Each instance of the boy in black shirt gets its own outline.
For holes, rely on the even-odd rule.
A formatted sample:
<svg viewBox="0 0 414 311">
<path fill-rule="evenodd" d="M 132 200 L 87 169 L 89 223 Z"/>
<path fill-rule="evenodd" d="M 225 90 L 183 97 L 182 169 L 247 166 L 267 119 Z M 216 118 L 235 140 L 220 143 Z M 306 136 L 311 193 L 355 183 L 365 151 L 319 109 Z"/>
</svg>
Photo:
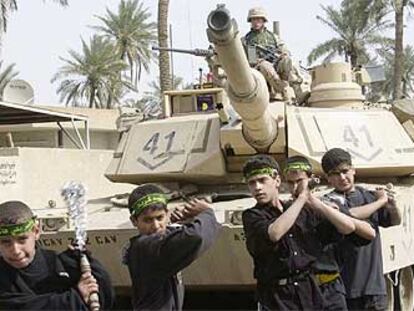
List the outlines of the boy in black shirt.
<svg viewBox="0 0 414 311">
<path fill-rule="evenodd" d="M 311 269 L 315 258 L 313 254 L 316 249 L 320 249 L 321 239 L 325 244 L 340 239 L 343 234 L 349 234 L 355 230 L 353 223 L 350 219 L 338 211 L 322 203 L 309 193 L 308 186 L 308 179 L 302 179 L 297 183 L 296 196 L 293 202 L 280 202 L 278 190 L 281 182 L 279 165 L 274 159 L 266 155 L 257 155 L 248 160 L 243 169 L 243 173 L 248 184 L 249 189 L 257 202 L 256 206 L 244 211 L 242 216 L 246 239 L 247 248 L 254 261 L 254 275 L 257 280 L 257 291 L 259 303 L 261 310 L 322 310 L 324 306 L 323 298 Z M 319 217 L 319 212 L 325 216 Z"/>
<path fill-rule="evenodd" d="M 194 199 L 185 205 L 184 210 L 175 213 L 176 220 L 185 221 L 191 218 L 192 220 L 180 226 L 167 226 L 169 222 L 169 217 L 167 209 L 167 200 L 161 189 L 155 185 L 147 184 L 137 188 L 131 193 L 128 204 L 131 215 L 130 219 L 139 232 L 137 236 L 131 238 L 129 246 L 124 257 L 124 261 L 128 266 L 132 282 L 133 296 L 132 302 L 134 310 L 182 310 L 184 291 L 182 282 L 178 274 L 183 269 L 188 266 L 203 252 L 212 245 L 219 231 L 220 226 L 216 219 L 211 205 L 202 200 Z"/>
<path fill-rule="evenodd" d="M 31 310 L 89 310 L 88 304 L 90 295 L 95 292 L 99 293 L 100 304 L 102 310 L 110 309 L 114 297 L 109 276 L 103 268 L 96 260 L 90 259 L 92 274 L 88 272 L 81 275 L 79 259 L 80 255 L 79 251 L 69 250 L 59 255 L 52 251 L 44 250 L 35 244 L 40 235 L 39 224 L 29 207 L 20 201 L 9 201 L 0 204 L 0 251 L 1 255 L 0 262 L 0 310 L 6 310 L 16 309 Z"/>
<path fill-rule="evenodd" d="M 325 310 L 347 310 L 345 294 L 346 293 L 344 285 L 339 273 L 340 269 L 335 256 L 335 250 L 336 242 L 328 245 L 321 245 L 321 248 L 313 251 L 317 258 L 313 267 L 315 275 L 325 301 Z M 287 159 L 286 167 L 284 171 L 289 190 L 294 198 L 299 194 L 297 192 L 299 183 L 303 180 L 307 179 L 312 181 L 312 167 L 309 161 L 305 158 L 301 156 L 292 156 Z M 355 232 L 348 236 L 342 238 L 350 238 L 361 244 L 368 244 L 375 236 L 375 230 L 367 222 L 351 218 L 349 218 L 354 224 L 355 228 Z M 310 203 L 316 206 L 321 206 L 322 202 L 311 195 Z M 339 206 L 330 206 L 338 210 Z"/>
<path fill-rule="evenodd" d="M 368 219 L 377 232 L 376 238 L 367 245 L 358 247 L 346 240 L 340 243 L 338 248 L 343 265 L 341 273 L 347 292 L 347 303 L 349 310 L 386 310 L 387 303 L 386 286 L 383 271 L 381 244 L 378 227 L 386 227 L 399 224 L 401 220 L 400 214 L 394 200 L 388 197 L 386 192 L 382 189 L 372 192 L 354 184 L 355 172 L 350 154 L 345 150 L 338 148 L 333 148 L 325 153 L 322 159 L 322 167 L 330 184 L 335 189 L 327 195 L 328 199 L 345 209 L 354 217 L 361 219 Z"/>
</svg>

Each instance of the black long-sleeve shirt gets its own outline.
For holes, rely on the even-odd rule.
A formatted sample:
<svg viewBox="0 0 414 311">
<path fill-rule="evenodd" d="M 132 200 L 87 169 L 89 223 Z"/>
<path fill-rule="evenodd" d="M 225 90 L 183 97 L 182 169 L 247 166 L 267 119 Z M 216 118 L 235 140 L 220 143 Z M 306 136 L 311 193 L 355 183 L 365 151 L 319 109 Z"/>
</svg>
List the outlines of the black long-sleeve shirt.
<svg viewBox="0 0 414 311">
<path fill-rule="evenodd" d="M 392 225 L 390 214 L 386 208 L 381 208 L 371 215 L 368 220 L 372 224 L 376 231 L 376 237 L 368 244 L 358 247 L 353 241 L 348 239 L 341 242 L 338 246 L 339 254 L 339 258 L 343 266 L 341 273 L 347 292 L 347 298 L 356 298 L 368 295 L 386 295 L 386 286 L 383 274 L 382 251 L 379 230 L 379 226 L 388 227 Z M 348 209 L 368 204 L 374 202 L 376 198 L 374 193 L 358 186 L 354 190 L 348 193 L 341 193 L 334 191 L 326 195 L 339 206 Z"/>
<path fill-rule="evenodd" d="M 67 250 L 59 255 L 52 251 L 48 250 L 44 250 L 38 247 L 33 261 L 26 269 L 15 269 L 0 258 L 0 310 L 89 310 L 77 289 L 77 285 L 81 275 L 79 265 L 79 253 L 74 251 Z M 100 264 L 95 260 L 90 257 L 90 262 L 93 276 L 96 278 L 99 286 L 99 297 L 102 310 L 107 310 L 111 308 L 114 299 L 114 295 L 109 276 Z"/>
<path fill-rule="evenodd" d="M 255 207 L 245 210 L 242 217 L 246 238 L 247 249 L 253 258 L 254 264 L 254 276 L 257 280 L 257 288 L 259 300 L 264 306 L 281 310 L 294 309 L 322 309 L 323 301 L 321 294 L 314 281 L 310 278 L 305 282 L 300 282 L 283 286 L 277 286 L 278 280 L 305 273 L 311 272 L 311 266 L 323 246 L 329 243 L 334 242 L 342 238 L 333 225 L 323 218 L 309 209 L 304 207 L 298 216 L 294 224 L 282 238 L 276 242 L 270 240 L 268 229 L 273 222 L 282 215 L 281 211 L 271 205 L 256 205 Z M 282 204 L 284 209 L 289 208 L 290 202 Z"/>
<path fill-rule="evenodd" d="M 194 218 L 194 220 L 181 226 L 168 227 L 166 233 L 162 234 L 142 235 L 138 235 L 130 240 L 130 246 L 126 256 L 126 260 L 132 281 L 133 297 L 133 306 L 134 310 L 182 310 L 184 289 L 176 274 L 189 265 L 204 251 L 212 245 L 218 233 L 220 226 L 217 221 L 212 209 L 207 209 Z"/>
</svg>

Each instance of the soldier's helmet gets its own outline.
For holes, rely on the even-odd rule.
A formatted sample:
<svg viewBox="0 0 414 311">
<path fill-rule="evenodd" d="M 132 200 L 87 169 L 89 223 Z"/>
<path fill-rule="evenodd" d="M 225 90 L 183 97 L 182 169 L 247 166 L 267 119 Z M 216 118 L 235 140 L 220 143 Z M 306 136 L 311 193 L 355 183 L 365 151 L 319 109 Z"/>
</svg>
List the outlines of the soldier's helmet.
<svg viewBox="0 0 414 311">
<path fill-rule="evenodd" d="M 251 22 L 251 19 L 254 18 L 263 18 L 266 23 L 268 21 L 266 11 L 261 7 L 253 7 L 255 8 L 251 8 L 248 13 L 247 20 L 249 22 Z"/>
</svg>

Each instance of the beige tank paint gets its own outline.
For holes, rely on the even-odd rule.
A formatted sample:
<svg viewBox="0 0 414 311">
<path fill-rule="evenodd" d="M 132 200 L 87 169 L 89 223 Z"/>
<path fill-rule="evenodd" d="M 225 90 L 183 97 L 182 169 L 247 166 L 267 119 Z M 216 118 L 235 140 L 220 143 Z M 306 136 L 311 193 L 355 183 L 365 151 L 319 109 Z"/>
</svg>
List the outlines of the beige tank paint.
<svg viewBox="0 0 414 311">
<path fill-rule="evenodd" d="M 288 135 L 288 155 L 303 155 L 313 160 L 317 173 L 321 173 L 320 160 L 323 155 L 329 148 L 340 147 L 349 151 L 353 157 L 354 164 L 357 169 L 359 176 L 371 176 L 375 177 L 388 176 L 403 176 L 414 172 L 414 144 L 394 115 L 390 111 L 380 110 L 319 109 L 311 108 L 287 107 L 287 127 L 292 135 Z"/>
<path fill-rule="evenodd" d="M 318 85 L 326 83 L 349 83 L 353 82 L 353 78 L 350 63 L 325 63 L 327 64 L 322 64 L 311 69 L 312 80 L 311 87 L 312 89 Z"/>
<path fill-rule="evenodd" d="M 164 92 L 163 110 L 166 117 L 176 116 L 188 114 L 197 112 L 196 101 L 196 97 L 202 95 L 214 95 L 214 102 L 223 104 L 224 107 L 228 107 L 228 97 L 224 94 L 225 92 L 223 88 L 206 88 L 204 89 L 199 89 L 195 92 L 192 90 L 172 90 Z"/>
<path fill-rule="evenodd" d="M 242 131 L 242 122 L 241 119 L 221 128 L 220 135 L 220 143 L 223 150 L 230 147 L 234 152 L 235 155 L 252 155 L 258 152 L 244 139 Z M 285 152 L 286 144 L 285 112 L 285 103 L 280 101 L 270 103 L 267 112 L 276 122 L 278 130 L 275 139 L 270 146 L 268 153 L 281 154 Z"/>
<path fill-rule="evenodd" d="M 331 108 L 338 107 L 361 108 L 363 104 L 364 97 L 362 93 L 361 86 L 354 81 L 354 76 L 349 63 L 330 63 L 328 64 L 323 64 L 315 67 L 311 70 L 312 78 L 312 82 L 311 87 L 312 91 L 309 100 L 309 105 L 312 107 Z"/>
<path fill-rule="evenodd" d="M 403 123 L 410 120 L 414 122 L 414 99 L 402 99 L 400 100 L 394 101 L 392 106 L 391 109 L 401 123 Z"/>
<path fill-rule="evenodd" d="M 414 262 L 414 180 L 411 180 L 411 184 L 404 186 L 396 186 L 393 190 L 397 193 L 396 200 L 402 216 L 402 221 L 400 225 L 387 228 L 380 228 L 382 247 L 383 263 L 384 273 L 386 273 L 412 265 Z"/>
<path fill-rule="evenodd" d="M 57 206 L 63 206 L 63 202 L 61 198 L 60 191 L 65 182 L 72 180 L 80 181 L 88 185 L 88 198 L 93 199 L 114 195 L 118 193 L 129 192 L 134 186 L 127 184 L 114 184 L 105 179 L 103 174 L 112 157 L 112 151 L 108 150 L 80 150 L 49 148 L 17 148 L 0 148 L 0 202 L 3 201 L 16 199 L 25 201 L 33 208 L 43 208 L 49 206 L 49 202 Z"/>
<path fill-rule="evenodd" d="M 150 121 L 134 125 L 128 133 L 124 135 L 122 143 L 123 149 L 117 151 L 113 162 L 105 174 L 110 180 L 139 183 L 161 181 L 165 182 L 190 181 L 204 179 L 208 182 L 216 182 L 218 178 L 225 178 L 225 166 L 218 139 L 220 128 L 218 114 L 206 114 L 204 115 L 194 115 L 170 118 L 165 120 Z"/>
</svg>

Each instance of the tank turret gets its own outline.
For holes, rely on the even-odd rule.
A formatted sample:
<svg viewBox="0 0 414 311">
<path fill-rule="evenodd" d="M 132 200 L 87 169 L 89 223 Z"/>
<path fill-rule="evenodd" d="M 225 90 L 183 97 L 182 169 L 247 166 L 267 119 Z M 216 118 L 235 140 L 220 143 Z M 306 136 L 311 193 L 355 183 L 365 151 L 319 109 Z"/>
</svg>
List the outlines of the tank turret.
<svg viewBox="0 0 414 311">
<path fill-rule="evenodd" d="M 269 147 L 275 139 L 277 135 L 277 125 L 275 120 L 269 112 L 268 114 L 269 96 L 266 82 L 264 78 L 257 70 L 250 68 L 240 37 L 236 21 L 232 19 L 227 9 L 222 5 L 218 5 L 216 9 L 209 14 L 207 22 L 208 26 L 207 33 L 209 41 L 213 44 L 221 65 L 226 73 L 227 77 L 226 90 L 232 105 L 242 119 L 243 125 L 242 129 L 244 138 L 254 148 L 259 151 L 267 151 Z"/>
</svg>

